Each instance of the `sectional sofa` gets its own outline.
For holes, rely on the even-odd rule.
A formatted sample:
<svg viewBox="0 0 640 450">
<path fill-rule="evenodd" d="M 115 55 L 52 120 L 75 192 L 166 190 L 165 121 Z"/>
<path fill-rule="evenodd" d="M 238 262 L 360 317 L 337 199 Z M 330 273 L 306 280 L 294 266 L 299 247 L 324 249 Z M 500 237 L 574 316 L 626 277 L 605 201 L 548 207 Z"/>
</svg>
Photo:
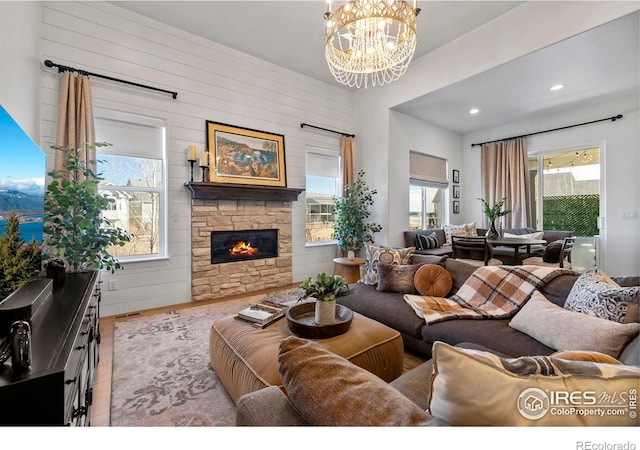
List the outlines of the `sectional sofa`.
<svg viewBox="0 0 640 450">
<path fill-rule="evenodd" d="M 538 422 L 525 418 L 511 407 L 516 402 L 503 396 L 520 392 L 534 381 L 538 387 L 561 380 L 576 389 L 636 389 L 640 378 L 640 350 L 638 297 L 629 305 L 624 324 L 615 323 L 616 329 L 625 329 L 604 352 L 559 351 L 537 340 L 546 340 L 547 313 L 557 317 L 572 315 L 565 328 L 587 335 L 591 333 L 583 324 L 593 319 L 588 315 L 562 309 L 573 286 L 580 278 L 579 273 L 565 273 L 551 280 L 522 307 L 521 312 L 540 297 L 553 309 L 531 310 L 518 327 L 512 326 L 521 313 L 509 319 L 474 320 L 455 319 L 427 325 L 404 300 L 402 292 L 380 292 L 375 285 L 351 284 L 352 294 L 338 298 L 339 303 L 399 331 L 406 347 L 430 359 L 387 384 L 339 357 L 314 348 L 312 343 L 297 342 L 281 344 L 280 367 L 284 388 L 272 386 L 240 397 L 237 406 L 237 425 L 266 426 L 301 425 L 374 425 L 397 426 L 413 425 L 438 426 L 453 424 L 464 425 L 618 425 L 640 425 L 637 418 L 611 423 L 595 418 L 584 421 L 581 417 L 547 417 Z M 434 264 L 443 267 L 451 274 L 452 284 L 450 295 L 458 291 L 477 267 L 444 256 L 412 255 L 411 264 Z M 640 285 L 640 276 L 612 278 L 621 287 Z M 536 367 L 530 373 L 504 375 L 510 370 L 532 364 Z M 552 367 L 551 373 L 540 374 L 540 361 Z M 577 369 L 589 372 L 572 378 L 571 371 Z M 551 324 L 555 331 L 562 331 L 563 325 Z M 541 332 L 518 331 L 524 329 L 535 329 L 540 326 Z M 513 389 L 506 389 L 506 382 L 514 383 Z M 564 378 L 558 378 L 559 371 L 566 371 Z M 455 393 L 465 389 L 465 393 L 455 398 Z M 481 410 L 473 409 L 476 404 L 482 404 Z M 306 381 L 305 373 L 311 373 Z"/>
<path fill-rule="evenodd" d="M 404 299 L 404 293 L 379 291 L 377 286 L 358 283 L 350 284 L 352 294 L 337 299 L 339 303 L 357 312 L 397 330 L 401 333 L 405 347 L 426 357 L 430 357 L 433 342 L 440 341 L 455 345 L 465 342 L 472 342 L 511 357 L 517 357 L 525 355 L 548 355 L 556 351 L 531 337 L 509 326 L 510 319 L 482 320 L 456 319 L 427 325 Z M 444 256 L 422 255 L 413 255 L 411 264 L 436 264 L 444 267 L 451 276 L 453 282 L 451 290 L 446 296 L 454 295 L 478 267 Z M 563 307 L 567 297 L 578 277 L 578 272 L 557 277 L 545 285 L 540 291 L 550 302 Z M 621 286 L 640 286 L 640 276 L 612 278 Z"/>
</svg>

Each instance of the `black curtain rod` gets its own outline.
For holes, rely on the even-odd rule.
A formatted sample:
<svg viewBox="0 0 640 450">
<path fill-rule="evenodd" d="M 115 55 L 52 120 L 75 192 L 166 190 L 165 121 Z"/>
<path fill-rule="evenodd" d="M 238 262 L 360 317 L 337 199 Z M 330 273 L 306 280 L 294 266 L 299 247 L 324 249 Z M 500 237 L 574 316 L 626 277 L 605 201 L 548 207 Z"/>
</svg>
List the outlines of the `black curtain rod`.
<svg viewBox="0 0 640 450">
<path fill-rule="evenodd" d="M 75 68 L 54 63 L 50 60 L 45 60 L 44 62 L 45 66 L 50 67 L 58 67 L 59 72 L 63 72 L 68 71 L 76 72 L 82 75 L 92 76 L 101 78 L 134 86 L 167 93 L 172 95 L 173 99 L 177 98 L 178 93 L 171 91 L 141 84 L 129 81 L 123 80 L 108 76 L 98 74 Z"/>
<path fill-rule="evenodd" d="M 332 130 L 329 129 L 316 126 L 305 123 L 301 123 L 300 126 L 301 128 L 308 127 L 314 128 L 333 133 L 342 135 L 342 136 L 355 138 L 355 134 L 350 134 Z"/>
<path fill-rule="evenodd" d="M 581 126 L 595 123 L 605 121 L 615 121 L 622 118 L 624 116 L 618 113 L 618 115 L 593 121 L 576 124 L 537 132 L 517 136 L 478 143 L 471 144 L 472 147 L 477 146 L 481 146 L 485 144 L 493 143 L 498 142 L 520 138 L 545 133 L 566 129 Z"/>
</svg>

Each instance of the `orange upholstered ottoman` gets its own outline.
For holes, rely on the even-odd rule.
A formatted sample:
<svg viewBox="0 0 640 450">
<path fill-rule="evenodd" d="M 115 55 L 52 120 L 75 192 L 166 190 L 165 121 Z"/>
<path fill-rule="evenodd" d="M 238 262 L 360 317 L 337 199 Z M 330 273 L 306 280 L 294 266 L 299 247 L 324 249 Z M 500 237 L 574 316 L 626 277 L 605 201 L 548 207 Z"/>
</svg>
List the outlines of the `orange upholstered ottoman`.
<svg viewBox="0 0 640 450">
<path fill-rule="evenodd" d="M 231 317 L 215 320 L 211 327 L 209 344 L 211 365 L 222 382 L 232 399 L 236 402 L 242 395 L 270 386 L 282 386 L 278 367 L 278 354 L 280 341 L 294 333 L 289 330 L 286 317 L 264 329 L 258 329 Z M 391 381 L 402 373 L 404 352 L 402 338 L 398 332 L 380 323 L 354 312 L 351 327 L 347 333 L 331 338 L 316 341 L 326 348 L 387 381 Z"/>
</svg>

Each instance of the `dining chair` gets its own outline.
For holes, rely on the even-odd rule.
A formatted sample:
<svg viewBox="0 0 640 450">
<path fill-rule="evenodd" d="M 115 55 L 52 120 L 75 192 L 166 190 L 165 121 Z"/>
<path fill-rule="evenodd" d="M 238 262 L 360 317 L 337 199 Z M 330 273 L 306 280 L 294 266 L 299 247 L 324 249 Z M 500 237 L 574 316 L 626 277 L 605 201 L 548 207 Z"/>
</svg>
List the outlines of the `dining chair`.
<svg viewBox="0 0 640 450">
<path fill-rule="evenodd" d="M 452 257 L 476 266 L 486 266 L 503 265 L 502 261 L 493 257 L 493 246 L 487 240 L 486 236 L 477 236 L 473 237 L 459 236 L 452 235 Z"/>
<path fill-rule="evenodd" d="M 542 256 L 535 256 L 523 259 L 521 264 L 526 265 L 530 265 L 565 268 L 571 269 L 571 254 L 575 241 L 576 237 L 568 237 L 563 240 L 559 253 L 558 262 L 546 262 Z"/>
</svg>

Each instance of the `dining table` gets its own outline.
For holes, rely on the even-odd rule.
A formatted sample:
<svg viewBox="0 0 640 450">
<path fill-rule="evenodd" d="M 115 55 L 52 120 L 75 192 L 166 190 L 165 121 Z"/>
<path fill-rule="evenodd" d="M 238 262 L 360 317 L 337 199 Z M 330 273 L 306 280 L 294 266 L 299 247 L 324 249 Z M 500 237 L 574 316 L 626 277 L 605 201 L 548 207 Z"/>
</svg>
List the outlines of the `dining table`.
<svg viewBox="0 0 640 450">
<path fill-rule="evenodd" d="M 514 237 L 501 237 L 503 238 L 487 239 L 487 240 L 491 245 L 495 247 L 502 246 L 514 248 L 514 260 L 517 265 L 521 263 L 519 255 L 519 252 L 521 248 L 526 246 L 526 254 L 531 254 L 531 245 L 545 245 L 548 243 L 542 239 L 520 238 Z"/>
</svg>

